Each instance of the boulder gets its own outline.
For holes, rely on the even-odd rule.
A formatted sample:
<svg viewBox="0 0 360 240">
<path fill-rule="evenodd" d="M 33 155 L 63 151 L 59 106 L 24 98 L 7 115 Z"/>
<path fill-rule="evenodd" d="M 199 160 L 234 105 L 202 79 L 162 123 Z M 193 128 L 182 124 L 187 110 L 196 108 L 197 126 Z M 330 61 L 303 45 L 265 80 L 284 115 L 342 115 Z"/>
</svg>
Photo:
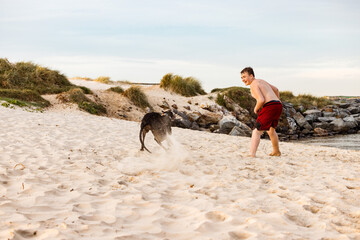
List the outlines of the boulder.
<svg viewBox="0 0 360 240">
<path fill-rule="evenodd" d="M 201 114 L 200 112 L 190 112 L 192 113 L 187 113 L 187 116 L 190 121 L 195 122 L 200 118 Z"/>
<path fill-rule="evenodd" d="M 308 110 L 303 113 L 305 116 L 310 115 L 315 115 L 317 117 L 322 117 L 322 112 L 320 110 L 314 109 L 310 109 L 312 110 Z"/>
<path fill-rule="evenodd" d="M 318 120 L 322 122 L 331 122 L 337 119 L 336 118 L 336 117 L 319 117 Z"/>
<path fill-rule="evenodd" d="M 314 136 L 319 137 L 327 136 L 329 135 L 327 130 L 320 128 L 315 128 L 314 131 Z"/>
<path fill-rule="evenodd" d="M 313 122 L 317 121 L 318 120 L 318 116 L 314 115 L 306 115 L 305 118 L 305 120 L 311 124 Z"/>
<path fill-rule="evenodd" d="M 355 128 L 359 125 L 358 124 L 356 120 L 353 116 L 348 116 L 350 117 L 347 117 L 343 119 L 346 124 L 350 129 Z"/>
<path fill-rule="evenodd" d="M 323 112 L 323 117 L 336 117 L 336 113 L 334 112 Z"/>
<path fill-rule="evenodd" d="M 337 105 L 341 108 L 346 108 L 350 107 L 350 103 L 338 103 Z"/>
<path fill-rule="evenodd" d="M 283 102 L 283 110 L 287 118 L 288 117 L 293 117 L 295 115 L 296 111 L 293 106 L 293 104 L 285 102 Z"/>
<path fill-rule="evenodd" d="M 335 107 L 331 105 L 326 106 L 323 110 L 325 112 L 334 112 L 334 109 Z"/>
<path fill-rule="evenodd" d="M 354 119 L 357 121 L 358 125 L 360 124 L 360 117 L 355 117 Z"/>
<path fill-rule="evenodd" d="M 222 118 L 223 117 L 222 114 L 218 113 L 207 112 L 206 114 L 203 114 L 198 118 L 197 123 L 198 123 L 200 127 L 206 127 L 211 124 L 217 124 Z"/>
<path fill-rule="evenodd" d="M 348 108 L 347 109 L 351 114 L 355 114 L 360 113 L 360 107 L 352 106 L 351 106 Z"/>
<path fill-rule="evenodd" d="M 200 129 L 199 125 L 195 122 L 192 122 L 190 129 L 195 130 L 200 130 Z"/>
<path fill-rule="evenodd" d="M 344 120 L 340 118 L 335 120 L 330 123 L 332 128 L 335 132 L 345 132 L 349 130 L 349 126 L 344 122 L 346 121 L 342 121 Z"/>
<path fill-rule="evenodd" d="M 250 137 L 252 132 L 250 128 L 244 124 L 240 125 L 242 126 L 234 126 L 230 133 L 229 134 L 229 135 L 236 136 L 243 136 Z"/>
<path fill-rule="evenodd" d="M 182 128 L 187 128 L 185 129 L 191 128 L 192 124 L 191 121 L 190 121 L 187 119 L 179 118 L 175 118 L 172 122 L 172 126 L 174 126 Z"/>
<path fill-rule="evenodd" d="M 314 128 L 319 128 L 329 130 L 331 130 L 331 124 L 327 122 L 316 122 L 312 124 L 313 128 L 316 129 Z"/>
<path fill-rule="evenodd" d="M 294 119 L 289 117 L 287 117 L 287 121 L 290 128 L 291 129 L 295 131 L 297 129 L 297 125 Z"/>
<path fill-rule="evenodd" d="M 228 134 L 232 130 L 234 126 L 240 126 L 240 121 L 239 121 L 233 116 L 224 116 L 219 123 L 220 127 L 219 131 L 222 133 Z"/>
<path fill-rule="evenodd" d="M 304 116 L 299 112 L 297 112 L 294 116 L 294 118 L 296 122 L 300 127 L 305 128 L 309 130 L 313 130 L 312 129 L 311 125 L 307 122 Z"/>
<path fill-rule="evenodd" d="M 349 111 L 346 109 L 339 109 L 338 114 L 337 112 L 337 117 L 342 118 L 343 118 L 347 117 L 351 115 L 350 111 Z"/>
<path fill-rule="evenodd" d="M 190 128 L 192 124 L 185 112 L 181 112 L 176 109 L 173 109 L 173 111 L 175 114 L 175 118 L 172 123 L 173 126 L 184 128 Z"/>
</svg>

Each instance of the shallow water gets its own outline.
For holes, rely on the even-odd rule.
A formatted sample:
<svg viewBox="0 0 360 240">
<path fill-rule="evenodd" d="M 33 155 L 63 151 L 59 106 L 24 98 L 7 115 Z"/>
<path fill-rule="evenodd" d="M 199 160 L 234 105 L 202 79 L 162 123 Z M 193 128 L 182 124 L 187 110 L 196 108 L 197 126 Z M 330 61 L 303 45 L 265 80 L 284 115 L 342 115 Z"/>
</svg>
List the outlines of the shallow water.
<svg viewBox="0 0 360 240">
<path fill-rule="evenodd" d="M 348 135 L 339 135 L 331 137 L 322 137 L 311 139 L 301 140 L 300 142 L 302 143 L 314 145 L 321 146 L 333 147 L 343 149 L 360 150 L 360 134 L 352 134 Z"/>
</svg>

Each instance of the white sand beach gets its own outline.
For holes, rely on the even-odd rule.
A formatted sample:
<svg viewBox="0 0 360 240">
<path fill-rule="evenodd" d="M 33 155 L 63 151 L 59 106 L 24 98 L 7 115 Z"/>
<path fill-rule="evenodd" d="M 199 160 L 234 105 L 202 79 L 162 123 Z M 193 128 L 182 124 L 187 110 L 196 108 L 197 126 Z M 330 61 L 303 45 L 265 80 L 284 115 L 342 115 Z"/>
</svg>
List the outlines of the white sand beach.
<svg viewBox="0 0 360 240">
<path fill-rule="evenodd" d="M 269 141 L 261 140 L 257 159 L 247 158 L 249 138 L 224 135 L 174 128 L 172 138 L 175 145 L 167 152 L 157 145 L 150 134 L 146 137 L 146 145 L 153 153 L 141 152 L 138 137 L 140 123 L 90 115 L 76 110 L 59 110 L 40 113 L 32 113 L 19 109 L 0 108 L 0 239 L 325 239 L 360 239 L 360 151 L 341 150 L 333 148 L 317 147 L 291 143 L 281 143 L 282 157 L 268 157 L 272 147 Z"/>
</svg>

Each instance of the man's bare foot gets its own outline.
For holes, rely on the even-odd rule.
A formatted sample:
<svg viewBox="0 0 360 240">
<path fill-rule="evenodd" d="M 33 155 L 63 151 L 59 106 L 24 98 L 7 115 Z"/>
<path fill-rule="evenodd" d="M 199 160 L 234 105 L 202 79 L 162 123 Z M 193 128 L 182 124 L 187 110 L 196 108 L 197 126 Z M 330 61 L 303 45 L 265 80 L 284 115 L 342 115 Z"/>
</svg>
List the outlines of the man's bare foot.
<svg viewBox="0 0 360 240">
<path fill-rule="evenodd" d="M 281 152 L 279 151 L 275 151 L 277 152 L 273 152 L 268 155 L 272 156 L 281 156 Z"/>
<path fill-rule="evenodd" d="M 256 158 L 256 155 L 248 154 L 247 157 Z"/>
</svg>

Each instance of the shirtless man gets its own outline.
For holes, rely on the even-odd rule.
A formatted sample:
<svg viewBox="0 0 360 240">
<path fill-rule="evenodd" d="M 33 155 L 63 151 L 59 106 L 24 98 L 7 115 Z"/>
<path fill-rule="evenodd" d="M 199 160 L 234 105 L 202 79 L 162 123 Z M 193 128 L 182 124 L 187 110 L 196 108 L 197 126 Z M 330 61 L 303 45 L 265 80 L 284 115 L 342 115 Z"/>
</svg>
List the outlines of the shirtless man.
<svg viewBox="0 0 360 240">
<path fill-rule="evenodd" d="M 280 100 L 279 90 L 274 86 L 263 80 L 259 79 L 255 79 L 255 75 L 253 70 L 250 66 L 241 70 L 241 77 L 243 82 L 248 86 L 250 85 L 251 94 L 256 100 L 256 105 L 254 109 L 255 114 L 258 114 L 254 129 L 252 133 L 250 152 L 250 157 L 256 157 L 256 153 L 258 146 L 260 142 L 260 137 L 265 130 L 270 137 L 273 148 L 273 152 L 269 156 L 280 156 L 281 154 L 279 147 L 279 141 L 278 136 L 275 130 L 277 126 L 280 116 L 282 112 L 282 104 Z"/>
</svg>

